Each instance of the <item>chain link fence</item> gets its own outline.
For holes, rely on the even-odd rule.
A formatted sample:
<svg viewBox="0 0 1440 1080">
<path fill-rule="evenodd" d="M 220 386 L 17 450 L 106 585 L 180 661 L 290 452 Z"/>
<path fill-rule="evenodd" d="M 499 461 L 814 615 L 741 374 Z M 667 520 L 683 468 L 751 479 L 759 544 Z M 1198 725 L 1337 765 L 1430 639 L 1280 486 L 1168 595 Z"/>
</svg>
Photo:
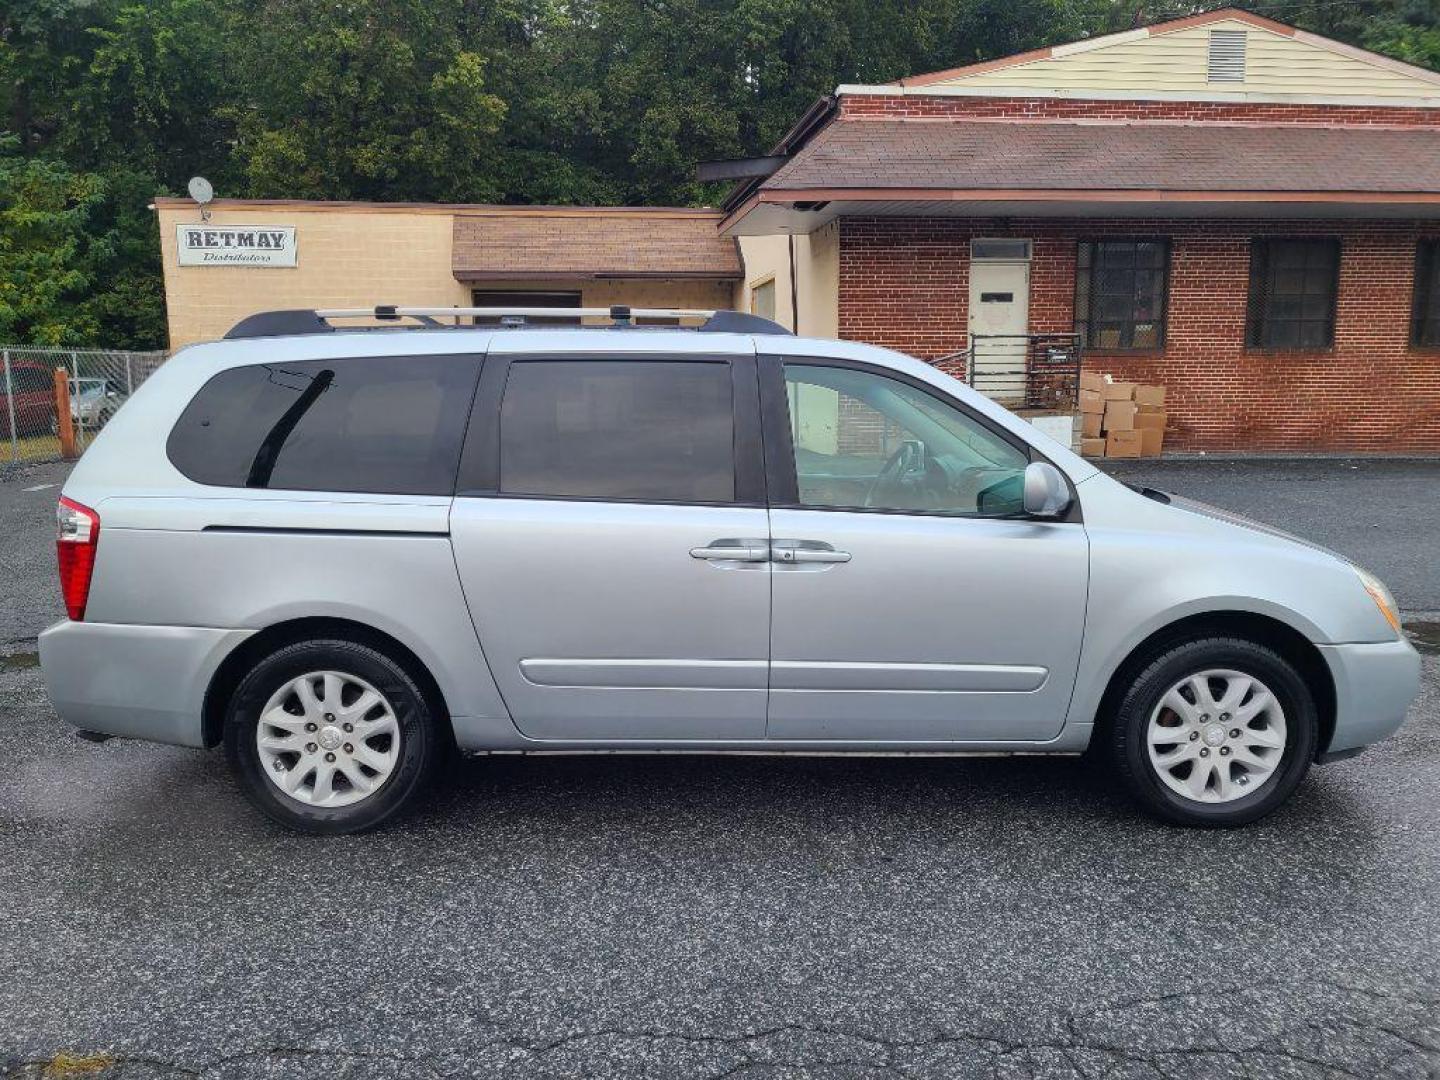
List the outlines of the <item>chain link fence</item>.
<svg viewBox="0 0 1440 1080">
<path fill-rule="evenodd" d="M 0 345 L 0 464 L 78 457 L 141 383 L 170 356 L 164 351 L 150 352 Z"/>
</svg>

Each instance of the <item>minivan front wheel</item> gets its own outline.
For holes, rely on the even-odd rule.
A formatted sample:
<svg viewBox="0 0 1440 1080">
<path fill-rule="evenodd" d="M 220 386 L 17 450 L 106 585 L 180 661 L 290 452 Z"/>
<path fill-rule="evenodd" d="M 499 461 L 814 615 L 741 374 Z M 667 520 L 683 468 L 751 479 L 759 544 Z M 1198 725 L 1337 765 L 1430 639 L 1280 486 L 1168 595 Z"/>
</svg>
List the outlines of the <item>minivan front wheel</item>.
<svg viewBox="0 0 1440 1080">
<path fill-rule="evenodd" d="M 1110 731 L 1113 760 L 1130 790 L 1148 810 L 1165 819 L 1184 825 L 1234 826 L 1256 821 L 1283 803 L 1303 778 L 1314 755 L 1318 724 L 1314 701 L 1304 681 L 1291 663 L 1268 647 L 1245 639 L 1214 637 L 1175 645 L 1144 666 L 1121 700 Z"/>
<path fill-rule="evenodd" d="M 258 661 L 237 687 L 228 709 L 225 738 L 228 760 L 250 799 L 270 817 L 294 828 L 317 833 L 347 833 L 372 828 L 409 806 L 426 786 L 444 749 L 424 695 L 402 666 L 386 654 L 363 644 L 342 640 L 317 640 L 288 645 Z"/>
</svg>

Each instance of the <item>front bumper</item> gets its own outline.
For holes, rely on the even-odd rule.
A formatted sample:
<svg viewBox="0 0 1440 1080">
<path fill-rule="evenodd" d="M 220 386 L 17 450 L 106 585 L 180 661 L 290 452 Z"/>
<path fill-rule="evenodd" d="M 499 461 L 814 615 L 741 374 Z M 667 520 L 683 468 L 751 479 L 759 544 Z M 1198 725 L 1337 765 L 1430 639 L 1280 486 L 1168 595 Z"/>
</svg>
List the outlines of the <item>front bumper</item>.
<svg viewBox="0 0 1440 1080">
<path fill-rule="evenodd" d="M 1403 723 L 1407 710 L 1420 691 L 1421 658 L 1407 640 L 1381 643 L 1317 645 L 1330 670 L 1336 689 L 1336 712 L 1335 729 L 1329 746 L 1321 749 L 1327 755 L 1368 745 L 1392 735 Z"/>
<path fill-rule="evenodd" d="M 65 620 L 42 632 L 37 645 L 48 694 L 60 718 L 78 728 L 112 735 L 196 747 L 203 747 L 203 709 L 206 690 L 221 661 L 253 631 L 204 628 L 73 622 Z"/>
</svg>

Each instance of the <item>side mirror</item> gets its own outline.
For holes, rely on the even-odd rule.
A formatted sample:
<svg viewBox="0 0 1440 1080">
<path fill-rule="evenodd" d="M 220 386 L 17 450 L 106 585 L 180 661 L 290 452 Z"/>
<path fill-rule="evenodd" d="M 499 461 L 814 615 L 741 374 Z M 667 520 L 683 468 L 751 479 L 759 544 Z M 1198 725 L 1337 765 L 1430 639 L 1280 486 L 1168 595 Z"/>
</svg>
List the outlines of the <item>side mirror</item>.
<svg viewBox="0 0 1440 1080">
<path fill-rule="evenodd" d="M 1023 479 L 1023 508 L 1026 514 L 1034 518 L 1051 519 L 1062 517 L 1070 507 L 1071 497 L 1067 482 L 1058 469 L 1047 462 L 1031 462 L 1025 469 Z"/>
</svg>

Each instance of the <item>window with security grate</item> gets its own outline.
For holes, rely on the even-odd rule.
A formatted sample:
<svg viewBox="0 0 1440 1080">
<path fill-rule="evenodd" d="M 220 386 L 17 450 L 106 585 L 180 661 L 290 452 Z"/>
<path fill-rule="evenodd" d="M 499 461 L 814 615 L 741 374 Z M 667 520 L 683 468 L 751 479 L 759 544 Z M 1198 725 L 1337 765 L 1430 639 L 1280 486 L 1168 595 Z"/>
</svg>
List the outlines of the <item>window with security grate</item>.
<svg viewBox="0 0 1440 1080">
<path fill-rule="evenodd" d="M 1440 238 L 1427 238 L 1419 241 L 1417 249 L 1412 317 L 1411 344 L 1421 347 L 1440 347 Z"/>
<path fill-rule="evenodd" d="M 1207 80 L 1211 83 L 1241 83 L 1245 81 L 1246 67 L 1246 32 L 1242 30 L 1216 30 L 1209 33 Z"/>
<path fill-rule="evenodd" d="M 1087 240 L 1078 245 L 1075 301 L 1076 327 L 1085 348 L 1102 351 L 1156 351 L 1164 347 L 1169 265 L 1169 242 L 1163 239 Z"/>
<path fill-rule="evenodd" d="M 1323 348 L 1333 345 L 1340 256 L 1339 238 L 1309 238 L 1301 239 L 1252 239 L 1246 345 L 1257 348 L 1286 349 Z"/>
</svg>

